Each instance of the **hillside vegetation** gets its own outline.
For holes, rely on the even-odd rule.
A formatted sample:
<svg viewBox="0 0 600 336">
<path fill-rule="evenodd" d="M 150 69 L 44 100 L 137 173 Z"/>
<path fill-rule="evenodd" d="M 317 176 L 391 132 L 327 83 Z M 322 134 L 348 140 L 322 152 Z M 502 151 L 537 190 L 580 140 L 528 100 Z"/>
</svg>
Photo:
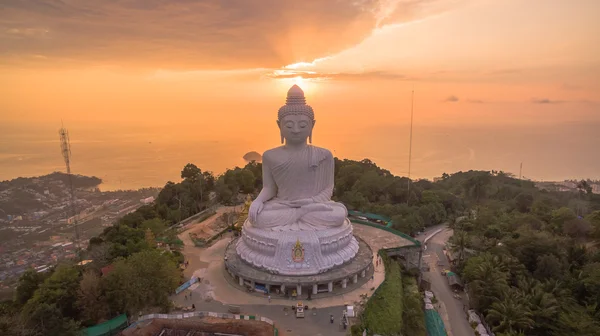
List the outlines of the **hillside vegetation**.
<svg viewBox="0 0 600 336">
<path fill-rule="evenodd" d="M 368 160 L 356 161 L 336 159 L 334 198 L 352 209 L 382 214 L 393 219 L 394 228 L 407 233 L 414 233 L 423 227 L 449 222 L 455 229 L 451 250 L 460 256 L 457 268 L 467 282 L 477 310 L 484 314 L 499 336 L 528 335 L 560 336 L 567 335 L 598 336 L 600 316 L 600 254 L 596 248 L 600 232 L 600 196 L 592 194 L 583 184 L 577 192 L 567 193 L 540 191 L 530 181 L 521 181 L 501 172 L 469 171 L 443 175 L 439 182 L 415 181 L 408 190 L 408 179 L 395 176 Z M 80 329 L 125 313 L 130 316 L 149 309 L 167 311 L 171 308 L 168 297 L 183 279 L 177 265 L 184 260 L 180 252 L 162 250 L 155 241 L 176 241 L 174 224 L 215 204 L 235 204 L 246 194 L 256 194 L 262 185 L 261 164 L 253 162 L 242 168 L 237 167 L 217 176 L 190 163 L 183 168 L 180 183 L 167 182 L 154 203 L 124 217 L 97 237 L 92 238 L 82 258 L 95 260 L 84 267 L 66 262 L 45 275 L 30 271 L 21 276 L 15 299 L 0 305 L 0 333 L 4 335 L 76 335 Z M 422 333 L 422 326 L 406 319 L 422 319 L 405 308 L 416 301 L 414 297 L 402 299 L 413 286 L 404 281 L 397 264 L 390 263 L 386 282 L 369 305 L 377 308 L 365 316 L 364 327 L 394 334 Z"/>
</svg>

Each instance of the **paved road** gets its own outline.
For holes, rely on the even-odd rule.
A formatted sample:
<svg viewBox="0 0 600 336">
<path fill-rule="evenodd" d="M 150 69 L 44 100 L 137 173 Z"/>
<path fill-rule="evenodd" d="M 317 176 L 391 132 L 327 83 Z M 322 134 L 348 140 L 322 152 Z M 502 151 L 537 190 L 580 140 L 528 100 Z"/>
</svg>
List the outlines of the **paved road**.
<svg viewBox="0 0 600 336">
<path fill-rule="evenodd" d="M 291 300 L 289 306 L 270 304 L 265 297 L 265 304 L 240 305 L 241 310 L 241 314 L 263 316 L 275 321 L 276 327 L 280 330 L 280 335 L 291 336 L 314 336 L 337 335 L 346 335 L 345 331 L 339 325 L 341 315 L 343 310 L 343 306 L 338 306 L 315 309 L 310 309 L 311 305 L 310 301 L 303 302 L 310 307 L 306 312 L 305 318 L 296 318 L 291 308 L 292 304 L 296 302 Z M 194 302 L 197 311 L 208 311 L 220 313 L 228 313 L 228 306 L 216 301 L 207 302 L 195 299 L 191 301 L 186 300 L 186 303 Z M 334 314 L 334 324 L 330 324 L 330 315 Z M 287 311 L 283 310 L 287 307 Z"/>
<path fill-rule="evenodd" d="M 431 234 L 439 229 L 447 228 L 446 227 L 446 223 L 438 225 L 429 227 L 426 229 L 425 229 L 423 233 L 416 236 L 415 238 L 421 242 L 423 243 L 425 239 L 431 235 Z"/>
<path fill-rule="evenodd" d="M 474 332 L 469 324 L 463 308 L 463 302 L 454 297 L 445 277 L 440 272 L 448 266 L 437 266 L 438 261 L 443 261 L 444 265 L 448 265 L 447 259 L 443 252 L 443 246 L 452 234 L 452 230 L 448 229 L 444 230 L 431 238 L 427 243 L 427 249 L 423 254 L 423 263 L 431 266 L 430 272 L 425 272 L 431 284 L 431 288 L 439 301 L 443 304 L 443 308 L 439 310 L 444 321 L 449 336 L 474 336 Z M 444 225 L 440 225 L 429 229 L 423 234 L 416 237 L 422 242 L 431 234 L 437 230 L 444 227 Z"/>
</svg>

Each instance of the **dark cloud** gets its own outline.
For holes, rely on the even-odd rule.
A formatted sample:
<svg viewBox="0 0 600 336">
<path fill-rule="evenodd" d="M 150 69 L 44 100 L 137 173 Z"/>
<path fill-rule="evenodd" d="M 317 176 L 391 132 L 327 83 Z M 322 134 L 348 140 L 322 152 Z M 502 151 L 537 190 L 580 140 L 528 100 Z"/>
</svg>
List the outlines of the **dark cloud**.
<svg viewBox="0 0 600 336">
<path fill-rule="evenodd" d="M 532 103 L 537 104 L 558 104 L 565 103 L 565 101 L 557 100 L 553 100 L 546 98 L 533 98 L 532 101 Z"/>
<path fill-rule="evenodd" d="M 485 101 L 476 99 L 467 99 L 469 100 L 465 100 L 469 103 L 478 104 L 482 104 L 486 103 Z"/>
<path fill-rule="evenodd" d="M 510 75 L 519 74 L 523 73 L 523 69 L 517 69 L 511 68 L 509 69 L 502 69 L 491 71 L 487 74 L 492 75 L 500 75 L 498 76 L 506 75 Z"/>
<path fill-rule="evenodd" d="M 458 102 L 459 100 L 459 98 L 453 95 L 452 95 L 448 97 L 443 101 L 446 102 Z"/>
<path fill-rule="evenodd" d="M 179 68 L 222 68 L 277 67 L 302 61 L 308 61 L 340 51 L 359 42 L 370 33 L 377 24 L 412 20 L 423 13 L 418 9 L 430 3 L 444 2 L 448 0 L 433 0 L 397 1 L 401 6 L 395 8 L 404 15 L 381 15 L 382 2 L 375 0 L 348 1 L 334 0 L 312 0 L 294 1 L 272 0 L 105 0 L 91 1 L 69 0 L 3 0 L 0 4 L 0 60 L 19 61 L 31 55 L 43 55 L 53 62 L 72 61 L 96 64 L 108 64 Z"/>
</svg>

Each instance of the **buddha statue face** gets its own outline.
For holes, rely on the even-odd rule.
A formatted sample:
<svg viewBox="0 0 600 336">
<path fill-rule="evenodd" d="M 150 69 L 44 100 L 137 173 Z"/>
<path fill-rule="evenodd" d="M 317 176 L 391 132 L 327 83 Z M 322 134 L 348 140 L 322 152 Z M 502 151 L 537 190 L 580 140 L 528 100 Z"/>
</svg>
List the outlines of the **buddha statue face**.
<svg viewBox="0 0 600 336">
<path fill-rule="evenodd" d="M 295 145 L 300 144 L 306 143 L 307 139 L 311 136 L 315 121 L 311 119 L 308 115 L 304 114 L 290 114 L 285 116 L 280 120 L 277 121 L 281 134 L 282 140 L 285 138 L 287 144 Z"/>
</svg>

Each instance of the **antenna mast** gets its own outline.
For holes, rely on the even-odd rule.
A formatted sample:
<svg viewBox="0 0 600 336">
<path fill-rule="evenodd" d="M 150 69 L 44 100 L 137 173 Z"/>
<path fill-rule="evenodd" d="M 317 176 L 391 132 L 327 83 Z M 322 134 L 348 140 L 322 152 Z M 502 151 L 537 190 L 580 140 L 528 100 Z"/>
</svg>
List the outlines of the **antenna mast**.
<svg viewBox="0 0 600 336">
<path fill-rule="evenodd" d="M 408 178 L 407 199 L 407 205 L 409 204 L 410 194 L 411 178 L 410 180 L 411 172 L 411 167 L 412 147 L 412 143 L 413 123 L 414 101 L 414 85 L 412 90 L 411 97 L 411 116 L 410 131 L 409 146 L 409 150 L 408 171 Z"/>
<path fill-rule="evenodd" d="M 522 172 L 523 164 L 521 161 L 520 165 L 519 178 L 520 181 L 522 178 Z"/>
<path fill-rule="evenodd" d="M 71 157 L 71 152 L 70 141 L 69 137 L 68 130 L 61 125 L 59 132 L 61 147 L 61 151 L 66 167 L 70 192 L 70 204 L 69 206 L 72 218 L 73 218 L 73 223 L 75 235 L 75 244 L 77 251 L 79 257 L 79 235 L 78 222 L 76 214 L 75 203 L 75 196 L 73 182 L 70 165 Z"/>
</svg>

